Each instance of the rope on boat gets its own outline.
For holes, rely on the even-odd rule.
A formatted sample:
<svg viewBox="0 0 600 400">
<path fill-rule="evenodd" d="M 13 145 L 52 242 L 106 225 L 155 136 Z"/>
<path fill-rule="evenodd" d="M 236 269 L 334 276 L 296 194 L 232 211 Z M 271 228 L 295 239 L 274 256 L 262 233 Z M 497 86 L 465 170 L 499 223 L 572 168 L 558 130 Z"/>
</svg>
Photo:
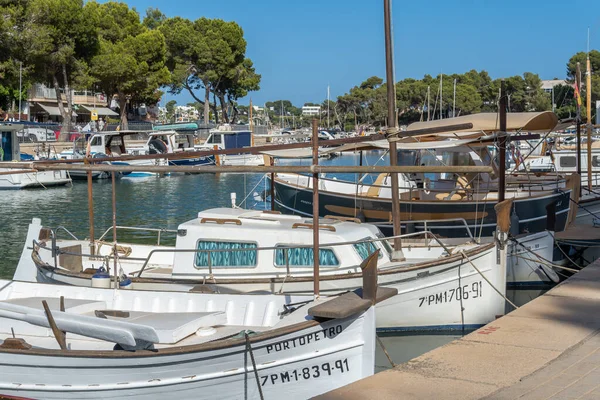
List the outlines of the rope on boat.
<svg viewBox="0 0 600 400">
<path fill-rule="evenodd" d="M 567 267 L 557 265 L 534 252 L 530 249 L 528 248 L 520 242 L 515 238 L 514 237 L 510 237 L 509 239 L 525 249 L 528 252 L 532 254 L 540 260 L 544 261 L 548 267 L 549 266 L 550 266 L 554 268 L 563 269 L 572 272 L 578 272 L 579 270 L 572 269 Z M 582 268 L 578 266 L 578 265 L 571 260 L 569 259 L 574 265 L 580 269 Z M 528 260 L 525 257 L 515 254 L 515 256 Z M 554 236 L 552 236 L 553 238 L 554 240 Z M 533 262 L 537 262 L 539 261 L 535 261 Z M 534 260 L 529 260 L 532 261 Z"/>
<path fill-rule="evenodd" d="M 246 349 L 250 354 L 252 364 L 256 381 L 259 393 L 260 399 L 264 400 L 264 397 L 261 386 L 256 365 L 255 359 L 252 348 L 250 342 L 249 336 L 247 331 L 244 332 L 246 343 Z"/>
<path fill-rule="evenodd" d="M 562 246 L 556 246 L 561 252 L 573 265 L 581 270 L 584 268 L 579 265 L 573 260 L 569 256 L 561 247 Z M 553 237 L 554 241 L 560 243 L 565 243 L 557 240 L 556 241 L 555 235 L 551 232 L 549 232 L 552 237 Z M 571 245 L 578 246 L 574 244 L 573 244 Z"/>
<path fill-rule="evenodd" d="M 516 309 L 520 308 L 511 301 L 499 290 L 493 285 L 490 281 L 475 265 L 466 254 L 463 249 L 460 252 L 462 255 L 473 267 L 482 277 L 501 297 L 505 299 L 506 303 L 507 302 Z"/>
<path fill-rule="evenodd" d="M 567 271 L 575 273 L 580 271 L 575 269 L 574 269 L 557 265 L 557 264 L 550 263 L 540 260 L 534 260 L 534 259 L 522 256 L 516 255 L 517 258 L 519 258 L 536 263 L 542 264 L 548 267 L 552 268 L 563 269 Z"/>
<path fill-rule="evenodd" d="M 576 205 L 580 207 L 593 216 L 600 219 L 600 216 L 599 216 L 591 211 L 586 207 L 581 204 L 581 203 L 576 201 L 569 196 L 569 200 L 576 204 Z M 564 194 L 565 192 L 561 190 L 559 191 Z"/>
<path fill-rule="evenodd" d="M 241 205 L 245 203 L 252 193 L 253 195 L 255 190 L 258 187 L 262 181 L 265 180 L 265 186 L 266 184 L 266 175 L 263 175 L 263 176 L 258 182 L 251 190 L 252 191 L 247 192 L 246 197 L 244 197 L 244 199 L 239 202 L 239 206 L 237 207 L 241 207 Z M 246 184 L 244 181 L 244 191 L 246 188 Z M 246 179 L 245 176 L 247 174 L 244 174 L 244 180 Z"/>
<path fill-rule="evenodd" d="M 393 362 L 393 361 L 387 350 L 380 337 L 376 333 L 376 339 L 378 343 L 382 349 L 389 362 L 392 367 L 393 368 L 394 368 L 398 365 Z"/>
</svg>

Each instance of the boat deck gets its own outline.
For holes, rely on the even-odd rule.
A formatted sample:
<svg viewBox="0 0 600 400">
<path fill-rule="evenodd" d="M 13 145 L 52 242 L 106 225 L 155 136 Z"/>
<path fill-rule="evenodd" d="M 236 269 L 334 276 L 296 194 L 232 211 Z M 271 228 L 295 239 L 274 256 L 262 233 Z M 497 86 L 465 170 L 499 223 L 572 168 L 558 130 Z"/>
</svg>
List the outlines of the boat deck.
<svg viewBox="0 0 600 400">
<path fill-rule="evenodd" d="M 591 245 L 600 244 L 600 227 L 595 227 L 590 225 L 579 224 L 570 226 L 564 231 L 555 233 L 555 240 L 558 242 L 572 244 L 579 244 L 583 245 L 587 244 Z"/>
<path fill-rule="evenodd" d="M 600 315 L 597 311 L 600 307 L 600 261 L 597 261 L 547 293 L 504 317 L 493 322 L 471 334 L 389 370 L 317 397 L 321 399 L 501 399 L 600 399 Z"/>
</svg>

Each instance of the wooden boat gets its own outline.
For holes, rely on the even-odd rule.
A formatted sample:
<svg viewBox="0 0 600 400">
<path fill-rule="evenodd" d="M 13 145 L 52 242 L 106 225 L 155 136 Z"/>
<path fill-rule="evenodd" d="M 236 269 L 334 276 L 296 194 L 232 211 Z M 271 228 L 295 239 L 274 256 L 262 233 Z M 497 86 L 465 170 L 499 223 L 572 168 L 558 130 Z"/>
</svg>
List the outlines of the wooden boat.
<svg viewBox="0 0 600 400">
<path fill-rule="evenodd" d="M 488 148 L 497 139 L 495 135 L 499 129 L 497 114 L 478 114 L 439 121 L 411 124 L 405 132 L 400 132 L 389 140 L 395 141 L 403 164 L 431 166 L 435 165 L 452 166 L 491 166 L 495 169 L 493 174 L 451 174 L 445 173 L 399 174 L 400 216 L 408 232 L 428 229 L 443 237 L 468 237 L 467 226 L 475 236 L 491 236 L 495 228 L 494 205 L 498 202 L 499 165 Z M 319 216 L 332 215 L 357 218 L 376 224 L 386 234 L 391 234 L 392 208 L 391 177 L 382 173 L 373 184 L 346 182 L 334 179 L 319 178 Z M 506 175 L 506 197 L 514 200 L 514 213 L 519 219 L 518 233 L 533 233 L 543 231 L 546 227 L 546 206 L 556 202 L 556 230 L 564 230 L 569 219 L 570 200 L 574 195 L 564 179 L 548 179 L 544 177 Z M 303 215 L 312 215 L 312 183 L 309 177 L 296 174 L 276 174 L 273 181 L 276 209 L 282 212 Z M 557 124 L 557 118 L 552 112 L 538 113 L 508 113 L 508 131 L 529 131 L 550 130 Z M 334 151 L 351 151 L 388 148 L 387 142 L 344 145 Z M 441 133 L 410 136 L 413 131 L 421 131 L 434 128 Z M 470 126 L 467 130 L 455 127 Z"/>
<path fill-rule="evenodd" d="M 102 289 L 8 281 L 0 282 L 0 397 L 72 399 L 79 398 L 156 398 L 172 396 L 183 399 L 212 398 L 308 398 L 372 375 L 374 370 L 375 338 L 374 303 L 394 294 L 393 290 L 376 287 L 375 254 L 363 263 L 365 283 L 360 293 L 349 292 L 332 299 L 274 295 L 234 295 Z"/>
<path fill-rule="evenodd" d="M 504 312 L 504 295 L 506 284 L 506 247 L 501 243 L 445 245 L 430 234 L 424 239 L 415 239 L 422 234 L 403 235 L 405 261 L 390 261 L 391 249 L 377 228 L 369 224 L 332 218 L 320 220 L 320 285 L 322 294 L 333 295 L 360 287 L 360 264 L 372 251 L 381 250 L 378 266 L 380 283 L 398 290 L 398 295 L 377 306 L 378 328 L 389 330 L 416 330 L 461 329 L 483 325 Z M 176 247 L 140 245 L 117 243 L 119 268 L 132 280 L 134 289 L 188 291 L 198 287 L 222 293 L 274 292 L 302 295 L 311 293 L 313 288 L 312 241 L 312 221 L 300 217 L 236 209 L 215 209 L 199 213 L 199 217 L 178 226 Z M 113 261 L 113 247 L 101 241 L 94 245 L 94 256 L 84 254 L 90 243 L 73 237 L 63 240 L 56 239 L 57 232 L 43 227 L 39 218 L 30 224 L 27 241 L 15 276 L 17 280 L 37 281 L 91 287 L 94 275 L 100 267 L 109 268 Z"/>
<path fill-rule="evenodd" d="M 251 131 L 238 131 L 232 130 L 232 126 L 225 125 L 211 131 L 204 144 L 196 146 L 196 150 L 211 150 L 216 149 L 220 150 L 233 149 L 240 149 L 253 146 L 253 135 Z M 259 166 L 264 165 L 264 159 L 262 155 L 257 155 L 241 153 L 237 154 L 229 154 L 218 156 L 218 163 L 225 166 Z"/>
<path fill-rule="evenodd" d="M 0 190 L 10 190 L 32 188 L 44 188 L 54 186 L 64 186 L 71 182 L 71 180 L 66 171 L 48 171 L 20 170 L 16 171 L 5 168 L 0 168 Z M 0 161 L 7 161 L 16 162 L 21 161 L 20 147 L 17 132 L 23 129 L 22 125 L 5 124 L 3 122 L 0 126 Z"/>
</svg>

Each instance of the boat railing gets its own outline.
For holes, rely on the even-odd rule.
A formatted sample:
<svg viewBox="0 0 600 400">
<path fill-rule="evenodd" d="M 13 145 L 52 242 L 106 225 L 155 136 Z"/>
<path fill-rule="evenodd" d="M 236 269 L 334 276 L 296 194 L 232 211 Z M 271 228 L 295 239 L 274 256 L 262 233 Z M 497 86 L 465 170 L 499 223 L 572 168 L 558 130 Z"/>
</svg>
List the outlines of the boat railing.
<svg viewBox="0 0 600 400">
<path fill-rule="evenodd" d="M 69 235 L 69 236 L 75 240 L 79 240 L 74 234 L 65 227 L 63 226 L 58 226 L 53 232 L 56 238 L 58 236 L 58 232 L 62 230 L 63 231 Z"/>
<path fill-rule="evenodd" d="M 157 241 L 156 246 L 160 246 L 161 241 L 161 237 L 163 233 L 168 233 L 177 234 L 178 232 L 177 230 L 158 228 L 146 228 L 140 227 L 120 226 L 116 226 L 116 230 L 127 230 L 131 231 L 150 232 L 157 234 Z M 98 241 L 102 241 L 109 233 L 113 231 L 113 227 L 110 227 L 102 234 Z"/>
<path fill-rule="evenodd" d="M 424 220 L 412 220 L 402 221 L 402 224 L 408 225 L 421 224 L 424 229 L 423 231 L 415 232 L 416 233 L 430 232 L 429 228 L 431 228 L 431 224 L 434 223 L 457 222 L 461 223 L 464 227 L 470 239 L 475 242 L 475 238 L 465 218 L 446 218 L 448 219 Z M 447 227 L 434 227 L 431 229 L 436 229 L 445 228 Z"/>
<path fill-rule="evenodd" d="M 224 249 L 152 249 L 145 258 L 137 257 L 126 257 L 130 261 L 143 261 L 142 267 L 137 273 L 138 279 L 146 269 L 151 259 L 155 254 L 166 253 L 184 253 L 207 254 L 207 266 L 210 279 L 214 279 L 212 260 L 212 253 L 260 251 L 268 251 L 283 250 L 284 254 L 286 273 L 289 278 L 291 275 L 289 257 L 289 250 L 311 247 L 311 243 L 304 245 L 283 245 L 264 247 L 255 247 Z M 388 242 L 396 238 L 408 238 L 425 235 L 426 240 L 433 239 L 447 254 L 451 253 L 448 247 L 434 234 L 430 231 L 420 231 L 391 237 L 373 238 L 350 241 L 331 243 L 323 243 L 319 246 L 325 248 L 381 242 Z M 50 248 L 46 247 L 46 245 L 35 240 L 33 242 L 33 249 L 43 249 L 51 252 L 54 262 L 54 268 L 58 268 L 57 256 L 62 254 L 92 259 L 105 259 L 108 267 L 108 260 L 115 258 L 114 252 L 108 255 L 91 254 L 82 252 L 80 253 L 60 249 L 56 244 L 56 240 L 54 239 Z"/>
</svg>

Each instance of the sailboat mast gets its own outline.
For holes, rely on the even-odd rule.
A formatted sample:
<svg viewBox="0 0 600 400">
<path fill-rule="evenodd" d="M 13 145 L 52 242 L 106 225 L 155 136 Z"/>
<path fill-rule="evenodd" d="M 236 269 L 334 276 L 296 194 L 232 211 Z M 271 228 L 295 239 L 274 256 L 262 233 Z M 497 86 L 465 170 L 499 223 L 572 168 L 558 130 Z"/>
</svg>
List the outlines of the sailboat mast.
<svg viewBox="0 0 600 400">
<path fill-rule="evenodd" d="M 430 113 L 430 86 L 428 86 L 427 91 L 427 121 L 430 121 L 431 114 Z"/>
<path fill-rule="evenodd" d="M 440 76 L 440 119 L 443 119 L 443 73 L 441 73 Z"/>
<path fill-rule="evenodd" d="M 588 189 L 591 193 L 592 187 L 592 136 L 591 103 L 591 93 L 592 89 L 591 82 L 591 65 L 589 53 L 589 27 L 588 30 L 588 45 L 587 60 L 586 83 L 586 95 L 587 127 L 587 165 L 588 185 Z"/>
<path fill-rule="evenodd" d="M 395 88 L 394 55 L 391 16 L 392 14 L 392 7 L 391 0 L 384 0 L 384 21 L 386 56 L 386 70 L 388 113 L 388 124 L 387 132 L 388 136 L 398 133 L 396 109 L 396 93 Z M 399 189 L 398 174 L 394 172 L 391 176 L 392 206 L 392 216 L 394 240 L 394 247 L 393 260 L 403 260 L 404 256 L 402 252 L 402 243 L 399 237 L 401 233 L 400 208 Z M 397 146 L 395 141 L 390 141 L 390 166 L 398 166 Z"/>
<path fill-rule="evenodd" d="M 328 84 L 327 93 L 327 127 L 329 130 L 330 126 L 330 87 Z"/>
<path fill-rule="evenodd" d="M 455 77 L 454 81 L 453 98 L 453 112 L 452 116 L 453 118 L 456 117 L 456 92 L 457 80 Z"/>
</svg>

